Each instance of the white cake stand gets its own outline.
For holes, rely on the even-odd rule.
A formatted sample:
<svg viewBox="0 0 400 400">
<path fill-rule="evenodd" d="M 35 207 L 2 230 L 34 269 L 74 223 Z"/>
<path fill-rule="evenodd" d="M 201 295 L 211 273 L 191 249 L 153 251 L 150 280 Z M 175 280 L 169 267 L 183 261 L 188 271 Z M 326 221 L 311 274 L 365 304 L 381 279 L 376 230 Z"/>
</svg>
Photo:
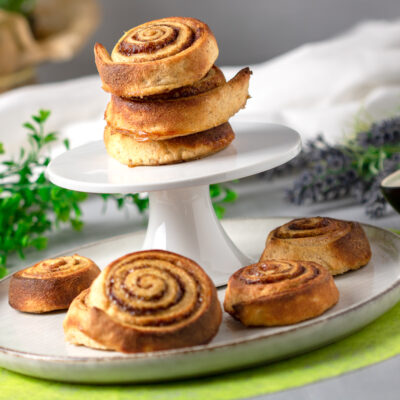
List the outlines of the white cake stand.
<svg viewBox="0 0 400 400">
<path fill-rule="evenodd" d="M 167 166 L 129 168 L 108 157 L 103 141 L 89 143 L 64 153 L 53 160 L 48 166 L 47 173 L 50 180 L 56 185 L 73 190 L 95 193 L 130 193 L 149 192 L 150 206 L 149 221 L 143 249 L 162 249 L 179 253 L 196 261 L 206 270 L 217 286 L 224 285 L 231 274 L 237 269 L 254 261 L 245 255 L 237 248 L 226 234 L 215 215 L 209 193 L 209 184 L 217 183 L 245 177 L 276 167 L 288 161 L 297 155 L 302 147 L 299 135 L 291 129 L 279 125 L 256 122 L 236 122 L 231 123 L 237 137 L 228 148 L 210 157 L 195 161 Z"/>
</svg>

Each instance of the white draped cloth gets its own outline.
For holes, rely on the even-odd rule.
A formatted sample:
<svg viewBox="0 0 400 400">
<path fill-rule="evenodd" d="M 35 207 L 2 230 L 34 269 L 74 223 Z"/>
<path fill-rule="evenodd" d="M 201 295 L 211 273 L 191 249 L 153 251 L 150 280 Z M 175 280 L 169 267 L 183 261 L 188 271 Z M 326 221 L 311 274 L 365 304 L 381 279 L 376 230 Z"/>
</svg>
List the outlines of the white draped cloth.
<svg viewBox="0 0 400 400">
<path fill-rule="evenodd" d="M 327 139 L 333 142 L 339 141 L 353 129 L 355 119 L 359 117 L 369 120 L 377 120 L 400 112 L 400 20 L 391 22 L 385 21 L 371 21 L 360 24 L 351 30 L 330 40 L 316 43 L 306 44 L 277 58 L 264 63 L 252 66 L 253 74 L 250 85 L 251 98 L 245 110 L 240 112 L 240 118 L 253 119 L 281 123 L 292 127 L 300 132 L 303 138 L 310 138 L 322 131 Z M 232 75 L 234 68 L 227 67 L 224 71 Z"/>
<path fill-rule="evenodd" d="M 395 114 L 400 111 L 400 20 L 394 21 L 372 21 L 366 22 L 339 36 L 326 41 L 304 45 L 270 61 L 250 66 L 253 71 L 250 86 L 250 98 L 245 109 L 240 111 L 234 118 L 275 122 L 290 126 L 299 131 L 304 141 L 322 132 L 330 142 L 340 141 L 344 135 L 351 131 L 354 120 L 361 113 L 374 120 Z M 101 89 L 100 79 L 96 75 L 63 82 L 22 88 L 0 95 L 0 140 L 4 145 L 8 155 L 15 154 L 26 141 L 26 130 L 20 125 L 40 108 L 51 109 L 52 114 L 47 129 L 59 131 L 61 138 L 69 137 L 72 147 L 93 140 L 101 140 L 104 123 L 103 114 L 108 97 Z M 227 77 L 232 77 L 239 67 L 223 67 Z M 63 151 L 60 146 L 55 146 L 53 153 Z"/>
</svg>

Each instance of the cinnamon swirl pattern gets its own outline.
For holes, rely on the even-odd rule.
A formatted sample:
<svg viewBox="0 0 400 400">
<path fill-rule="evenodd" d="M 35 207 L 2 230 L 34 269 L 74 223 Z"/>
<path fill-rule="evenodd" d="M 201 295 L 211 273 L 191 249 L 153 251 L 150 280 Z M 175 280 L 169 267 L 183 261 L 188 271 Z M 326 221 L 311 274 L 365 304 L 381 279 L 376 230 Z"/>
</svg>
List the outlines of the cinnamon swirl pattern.
<svg viewBox="0 0 400 400">
<path fill-rule="evenodd" d="M 314 217 L 312 218 L 303 218 L 293 220 L 270 232 L 267 239 L 265 249 L 261 257 L 260 261 L 271 259 L 282 259 L 314 261 L 322 265 L 334 275 L 343 273 L 349 270 L 357 269 L 367 264 L 371 257 L 371 251 L 369 243 L 364 231 L 359 223 L 350 221 L 346 221 L 323 217 Z"/>
<path fill-rule="evenodd" d="M 304 261 L 268 260 L 242 268 L 237 271 L 229 280 L 224 302 L 224 310 L 247 326 L 275 326 L 292 324 L 318 316 L 338 302 L 339 293 L 332 277 L 326 269 L 317 263 Z"/>
<path fill-rule="evenodd" d="M 103 85 L 104 90 L 123 97 L 142 97 L 166 92 L 179 87 L 190 85 L 204 77 L 211 68 L 218 56 L 218 45 L 209 27 L 204 23 L 193 18 L 171 17 L 145 23 L 126 32 L 116 44 L 110 56 L 106 49 L 100 44 L 95 44 L 95 60 Z"/>
<path fill-rule="evenodd" d="M 16 273 L 11 278 L 9 290 L 9 304 L 14 308 L 20 311 L 32 313 L 42 313 L 56 310 L 67 309 L 75 297 L 84 290 L 90 286 L 93 281 L 100 273 L 100 269 L 92 260 L 75 254 L 76 255 L 49 259 L 40 262 L 31 267 L 27 268 Z"/>
<path fill-rule="evenodd" d="M 80 340 L 76 334 L 71 335 L 70 329 L 78 327 L 84 336 L 109 349 L 128 353 L 152 351 L 190 346 L 207 343 L 216 335 L 221 321 L 221 311 L 215 287 L 208 276 L 195 262 L 176 254 L 159 250 L 152 250 L 128 254 L 111 263 L 92 284 L 86 301 L 88 310 L 82 309 L 71 318 L 69 310 L 64 327 L 67 340 L 75 344 L 89 345 L 86 340 Z"/>
</svg>

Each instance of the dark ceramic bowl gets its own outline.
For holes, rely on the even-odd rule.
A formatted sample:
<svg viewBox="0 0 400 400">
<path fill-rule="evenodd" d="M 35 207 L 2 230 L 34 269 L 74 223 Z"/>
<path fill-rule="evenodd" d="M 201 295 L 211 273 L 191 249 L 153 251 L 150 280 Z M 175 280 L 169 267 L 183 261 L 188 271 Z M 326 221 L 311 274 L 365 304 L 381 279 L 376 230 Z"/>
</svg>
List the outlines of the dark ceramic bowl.
<svg viewBox="0 0 400 400">
<path fill-rule="evenodd" d="M 380 187 L 382 192 L 387 200 L 398 213 L 400 213 L 400 170 L 398 170 L 391 174 L 382 180 Z"/>
</svg>

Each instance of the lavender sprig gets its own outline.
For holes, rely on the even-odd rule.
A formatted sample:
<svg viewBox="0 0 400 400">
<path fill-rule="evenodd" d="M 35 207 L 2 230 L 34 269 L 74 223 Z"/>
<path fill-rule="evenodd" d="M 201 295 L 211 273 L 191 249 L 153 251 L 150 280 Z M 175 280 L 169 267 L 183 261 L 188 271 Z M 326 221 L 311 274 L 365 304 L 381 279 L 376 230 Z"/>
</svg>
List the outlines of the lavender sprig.
<svg viewBox="0 0 400 400">
<path fill-rule="evenodd" d="M 327 142 L 322 135 L 318 135 L 314 140 L 307 142 L 299 156 L 283 166 L 262 175 L 269 179 L 285 173 L 302 170 L 287 193 L 287 199 L 291 202 L 298 205 L 309 203 L 315 203 L 347 197 L 353 197 L 360 203 L 365 205 L 365 211 L 370 217 L 375 218 L 383 216 L 386 210 L 387 203 L 380 190 L 380 183 L 383 178 L 400 168 L 400 116 L 373 123 L 369 129 L 356 133 L 353 139 L 341 145 L 332 145 Z"/>
<path fill-rule="evenodd" d="M 307 160 L 306 166 L 295 181 L 292 188 L 287 191 L 287 197 L 292 203 L 296 204 L 313 203 L 336 199 L 349 195 L 358 176 L 352 163 L 352 152 L 343 147 L 333 146 L 327 143 L 321 134 L 315 140 L 307 143 L 304 150 L 302 157 Z"/>
</svg>

